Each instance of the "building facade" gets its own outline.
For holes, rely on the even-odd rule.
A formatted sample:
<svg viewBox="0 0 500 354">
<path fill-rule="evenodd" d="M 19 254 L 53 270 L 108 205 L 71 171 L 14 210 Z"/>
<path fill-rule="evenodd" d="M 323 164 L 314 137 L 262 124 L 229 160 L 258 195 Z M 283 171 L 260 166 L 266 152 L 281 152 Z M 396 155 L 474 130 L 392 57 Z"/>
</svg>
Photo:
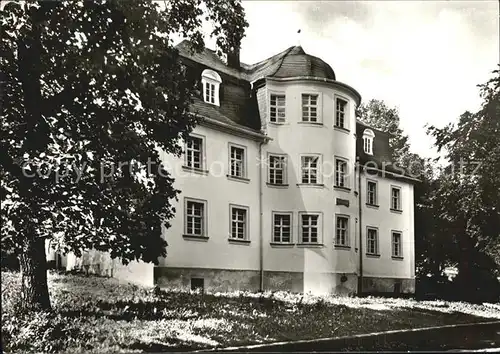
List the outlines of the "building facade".
<svg viewBox="0 0 500 354">
<path fill-rule="evenodd" d="M 359 93 L 351 87 L 338 81 L 332 68 L 319 58 L 309 55 L 297 45 L 254 65 L 240 63 L 238 53 L 230 53 L 225 63 L 209 48 L 200 53 L 192 53 L 186 40 L 176 47 L 188 72 L 198 80 L 200 89 L 190 109 L 201 119 L 188 140 L 184 142 L 184 154 L 180 159 L 162 152 L 162 161 L 175 178 L 174 186 L 181 191 L 171 227 L 162 231 L 168 244 L 167 255 L 157 266 L 135 262 L 124 268 L 103 255 L 93 254 L 84 261 L 73 258 L 66 261 L 67 269 L 83 263 L 98 264 L 101 272 L 147 285 L 191 289 L 199 287 L 216 291 L 239 290 L 285 290 L 300 292 L 349 294 L 358 292 L 413 293 L 415 286 L 413 188 L 415 180 L 390 163 L 389 136 L 356 120 L 355 111 L 361 100 Z"/>
<path fill-rule="evenodd" d="M 413 180 L 390 165 L 389 135 L 356 121 L 355 110 L 361 99 L 357 91 L 337 80 L 331 67 L 320 59 L 305 53 L 301 47 L 295 46 L 254 65 L 241 64 L 237 58 L 228 56 L 227 65 L 208 49 L 200 53 L 190 54 L 187 41 L 177 46 L 188 70 L 200 78 L 200 91 L 191 108 L 202 119 L 184 146 L 184 155 L 179 159 L 163 154 L 163 162 L 174 172 L 176 188 L 182 191 L 171 228 L 164 230 L 168 254 L 154 270 L 154 283 L 164 287 L 203 288 L 214 290 L 284 290 L 321 293 L 356 293 L 361 287 L 364 292 L 414 292 L 414 269 Z"/>
</svg>

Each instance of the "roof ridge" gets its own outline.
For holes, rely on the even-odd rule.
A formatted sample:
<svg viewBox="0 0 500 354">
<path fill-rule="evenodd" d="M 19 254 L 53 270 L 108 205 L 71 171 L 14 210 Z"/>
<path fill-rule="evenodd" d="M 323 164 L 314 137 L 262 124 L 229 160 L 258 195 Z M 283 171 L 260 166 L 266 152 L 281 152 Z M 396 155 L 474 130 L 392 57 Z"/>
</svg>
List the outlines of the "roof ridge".
<svg viewBox="0 0 500 354">
<path fill-rule="evenodd" d="M 268 76 L 273 76 L 278 72 L 282 65 L 284 61 L 284 60 L 287 56 L 295 47 L 296 46 L 293 46 L 289 48 L 288 49 L 284 55 L 282 56 L 281 61 L 279 65 L 275 71 L 270 75 Z"/>
<path fill-rule="evenodd" d="M 251 71 L 256 67 L 259 65 L 264 63 L 275 57 L 280 57 L 278 56 L 283 55 L 288 52 L 294 47 L 292 46 L 276 54 L 270 56 L 264 59 L 253 64 L 246 64 L 249 66 L 249 70 Z"/>
</svg>

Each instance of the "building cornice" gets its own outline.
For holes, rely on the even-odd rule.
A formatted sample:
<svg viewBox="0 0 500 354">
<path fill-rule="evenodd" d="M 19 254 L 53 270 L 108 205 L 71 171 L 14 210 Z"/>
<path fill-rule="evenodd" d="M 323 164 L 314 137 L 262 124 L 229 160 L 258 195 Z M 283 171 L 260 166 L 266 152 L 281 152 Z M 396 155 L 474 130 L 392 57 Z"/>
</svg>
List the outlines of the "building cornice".
<svg viewBox="0 0 500 354">
<path fill-rule="evenodd" d="M 387 170 L 383 170 L 378 168 L 372 167 L 362 166 L 362 171 L 366 173 L 369 172 L 377 172 L 377 174 L 381 176 L 398 180 L 404 180 L 408 182 L 417 183 L 423 182 L 421 180 L 413 177 L 408 176 L 403 174 L 392 172 Z"/>
<path fill-rule="evenodd" d="M 287 77 L 283 78 L 269 77 L 265 77 L 263 81 L 265 80 L 277 82 L 286 82 L 309 81 L 325 83 L 341 88 L 347 91 L 351 94 L 356 98 L 356 105 L 359 106 L 361 102 L 361 96 L 357 90 L 350 86 L 339 81 L 334 80 L 326 78 L 309 76 L 297 76 L 295 77 Z M 258 86 L 257 82 L 254 83 Z M 261 80 L 256 80 L 259 81 Z"/>
<path fill-rule="evenodd" d="M 267 142 L 273 139 L 266 135 L 241 126 L 234 125 L 222 122 L 199 114 L 191 113 L 191 114 L 200 119 L 199 120 L 198 124 L 203 126 L 228 133 L 234 135 L 246 138 L 257 141 L 263 142 Z"/>
</svg>

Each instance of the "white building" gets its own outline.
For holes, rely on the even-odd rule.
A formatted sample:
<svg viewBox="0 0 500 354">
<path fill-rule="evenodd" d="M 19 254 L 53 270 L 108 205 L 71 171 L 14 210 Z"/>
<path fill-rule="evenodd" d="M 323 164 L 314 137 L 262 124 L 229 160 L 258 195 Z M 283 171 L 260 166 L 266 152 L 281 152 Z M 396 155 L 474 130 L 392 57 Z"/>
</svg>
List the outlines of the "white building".
<svg viewBox="0 0 500 354">
<path fill-rule="evenodd" d="M 332 68 L 319 58 L 306 54 L 300 46 L 291 47 L 272 57 L 253 65 L 240 64 L 238 52 L 229 56 L 227 65 L 207 48 L 201 53 L 190 53 L 187 41 L 177 45 L 184 64 L 200 81 L 200 96 L 195 98 L 191 110 L 203 118 L 185 145 L 185 155 L 180 159 L 163 153 L 162 159 L 175 178 L 174 186 L 182 191 L 170 229 L 164 231 L 168 255 L 157 265 L 137 263 L 113 272 L 127 279 L 161 287 L 203 288 L 214 290 L 285 290 L 321 293 L 351 293 L 359 291 L 361 283 L 363 292 L 414 292 L 415 282 L 413 179 L 390 164 L 388 134 L 356 122 L 355 109 L 362 99 L 355 89 L 338 81 Z"/>
</svg>

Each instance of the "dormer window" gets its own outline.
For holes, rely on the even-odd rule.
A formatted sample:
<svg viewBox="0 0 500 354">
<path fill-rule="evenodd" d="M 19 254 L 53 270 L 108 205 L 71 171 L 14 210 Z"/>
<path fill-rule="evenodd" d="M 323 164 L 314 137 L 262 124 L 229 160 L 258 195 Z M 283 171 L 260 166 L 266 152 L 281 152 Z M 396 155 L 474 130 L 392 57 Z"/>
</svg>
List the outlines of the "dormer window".
<svg viewBox="0 0 500 354">
<path fill-rule="evenodd" d="M 365 153 L 371 155 L 373 155 L 373 140 L 375 135 L 372 130 L 368 129 L 365 129 L 364 133 L 363 131 L 363 148 Z"/>
<path fill-rule="evenodd" d="M 216 72 L 212 70 L 207 69 L 202 72 L 202 76 L 203 96 L 205 102 L 218 106 L 220 106 L 219 93 L 219 88 L 222 81 L 220 75 Z"/>
</svg>

